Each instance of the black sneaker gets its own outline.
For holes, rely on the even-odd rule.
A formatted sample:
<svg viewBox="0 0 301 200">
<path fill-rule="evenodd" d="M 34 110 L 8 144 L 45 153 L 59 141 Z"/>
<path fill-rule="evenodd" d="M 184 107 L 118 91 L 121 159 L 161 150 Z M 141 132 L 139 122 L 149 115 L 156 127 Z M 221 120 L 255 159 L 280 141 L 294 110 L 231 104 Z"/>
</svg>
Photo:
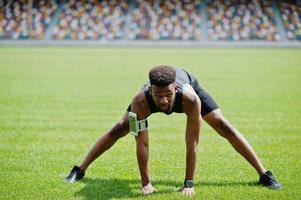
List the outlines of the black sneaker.
<svg viewBox="0 0 301 200">
<path fill-rule="evenodd" d="M 71 182 L 72 183 L 80 180 L 84 177 L 85 173 L 86 172 L 82 171 L 80 167 L 76 166 L 74 166 L 69 175 L 64 179 L 66 183 L 67 182 Z"/>
<path fill-rule="evenodd" d="M 259 184 L 265 187 L 272 189 L 281 189 L 282 187 L 283 186 L 279 183 L 277 181 L 273 176 L 271 171 L 266 171 L 265 174 L 261 175 L 259 180 Z"/>
</svg>

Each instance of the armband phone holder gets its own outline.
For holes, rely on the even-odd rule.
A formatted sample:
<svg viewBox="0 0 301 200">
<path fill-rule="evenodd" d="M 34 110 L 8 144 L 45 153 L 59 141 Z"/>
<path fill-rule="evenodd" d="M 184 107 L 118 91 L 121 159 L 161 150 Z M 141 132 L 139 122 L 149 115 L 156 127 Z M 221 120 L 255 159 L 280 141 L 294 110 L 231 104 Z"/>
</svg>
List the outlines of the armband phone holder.
<svg viewBox="0 0 301 200">
<path fill-rule="evenodd" d="M 137 114 L 132 112 L 129 112 L 128 115 L 129 122 L 130 128 L 130 133 L 136 136 L 138 136 L 138 135 L 140 131 L 147 130 L 148 126 L 148 124 L 147 119 L 145 119 L 138 121 L 137 118 Z"/>
</svg>

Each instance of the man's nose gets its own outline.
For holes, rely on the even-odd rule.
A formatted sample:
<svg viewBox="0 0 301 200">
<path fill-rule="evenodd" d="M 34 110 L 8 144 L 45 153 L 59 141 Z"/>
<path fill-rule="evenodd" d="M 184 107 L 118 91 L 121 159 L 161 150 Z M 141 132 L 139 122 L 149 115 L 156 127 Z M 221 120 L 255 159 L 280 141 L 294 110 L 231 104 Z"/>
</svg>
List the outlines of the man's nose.
<svg viewBox="0 0 301 200">
<path fill-rule="evenodd" d="M 166 97 L 162 97 L 160 100 L 160 103 L 163 104 L 167 104 L 168 102 L 167 98 Z"/>
</svg>

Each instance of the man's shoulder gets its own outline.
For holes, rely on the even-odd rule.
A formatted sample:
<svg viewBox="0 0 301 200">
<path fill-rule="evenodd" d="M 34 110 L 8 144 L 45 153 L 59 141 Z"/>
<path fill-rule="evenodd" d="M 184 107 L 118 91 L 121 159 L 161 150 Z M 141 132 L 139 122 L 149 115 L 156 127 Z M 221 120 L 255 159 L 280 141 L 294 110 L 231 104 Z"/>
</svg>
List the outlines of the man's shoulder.
<svg viewBox="0 0 301 200">
<path fill-rule="evenodd" d="M 140 91 L 134 96 L 132 102 L 132 106 L 133 104 L 135 108 L 139 110 L 139 112 L 144 113 L 149 113 L 150 108 L 149 107 L 145 94 L 145 92 L 146 91 L 142 90 Z"/>
<path fill-rule="evenodd" d="M 196 99 L 200 99 L 199 98 L 192 86 L 188 83 L 185 83 L 182 88 L 182 92 L 183 98 L 184 99 L 188 101 L 195 101 Z"/>
<path fill-rule="evenodd" d="M 190 110 L 195 107 L 196 104 L 201 104 L 199 97 L 194 90 L 190 84 L 184 84 L 183 87 L 183 93 L 182 91 L 183 99 L 182 97 L 183 105 L 183 111 L 186 112 Z"/>
<path fill-rule="evenodd" d="M 145 92 L 143 89 L 139 91 L 133 98 L 133 102 L 136 103 L 141 104 L 142 102 L 142 104 L 146 102 L 147 101 L 145 96 Z"/>
</svg>

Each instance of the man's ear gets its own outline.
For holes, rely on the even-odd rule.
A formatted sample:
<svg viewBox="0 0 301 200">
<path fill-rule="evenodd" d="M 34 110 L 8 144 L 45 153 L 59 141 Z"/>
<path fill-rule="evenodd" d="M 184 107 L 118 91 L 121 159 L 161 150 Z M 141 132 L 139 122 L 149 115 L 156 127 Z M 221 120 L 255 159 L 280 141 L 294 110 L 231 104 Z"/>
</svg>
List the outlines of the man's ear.
<svg viewBox="0 0 301 200">
<path fill-rule="evenodd" d="M 175 85 L 175 91 L 178 92 L 180 86 L 178 84 L 174 83 Z"/>
</svg>

